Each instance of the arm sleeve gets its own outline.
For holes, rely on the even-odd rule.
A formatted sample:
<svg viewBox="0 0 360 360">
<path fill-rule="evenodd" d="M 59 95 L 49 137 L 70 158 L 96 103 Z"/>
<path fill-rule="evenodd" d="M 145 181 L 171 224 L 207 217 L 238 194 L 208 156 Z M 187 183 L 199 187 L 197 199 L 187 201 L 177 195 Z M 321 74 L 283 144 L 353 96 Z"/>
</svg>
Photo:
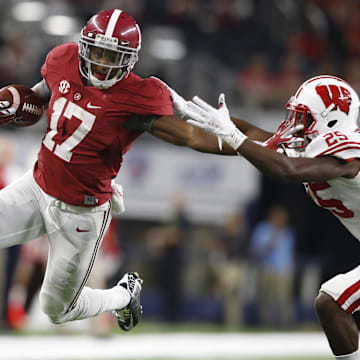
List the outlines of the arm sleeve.
<svg viewBox="0 0 360 360">
<path fill-rule="evenodd" d="M 51 92 L 44 78 L 41 81 L 34 85 L 31 89 L 35 92 L 36 92 L 39 97 L 44 101 L 48 101 L 49 100 L 51 96 Z"/>
</svg>

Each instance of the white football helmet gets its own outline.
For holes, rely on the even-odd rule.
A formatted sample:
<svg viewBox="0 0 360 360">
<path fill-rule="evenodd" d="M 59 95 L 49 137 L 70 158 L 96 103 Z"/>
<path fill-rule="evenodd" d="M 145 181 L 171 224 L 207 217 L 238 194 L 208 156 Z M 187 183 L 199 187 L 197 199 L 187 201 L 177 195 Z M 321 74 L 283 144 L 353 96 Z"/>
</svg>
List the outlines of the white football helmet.
<svg viewBox="0 0 360 360">
<path fill-rule="evenodd" d="M 294 127 L 301 124 L 305 127 L 298 133 L 294 135 L 303 139 L 303 142 L 297 146 L 303 148 L 310 142 L 318 136 L 332 130 L 350 130 L 358 128 L 357 121 L 360 103 L 358 95 L 352 87 L 346 82 L 338 77 L 327 75 L 323 75 L 309 79 L 301 85 L 294 96 L 292 96 L 286 106 L 288 111 L 285 121 L 280 125 L 283 127 Z"/>
</svg>

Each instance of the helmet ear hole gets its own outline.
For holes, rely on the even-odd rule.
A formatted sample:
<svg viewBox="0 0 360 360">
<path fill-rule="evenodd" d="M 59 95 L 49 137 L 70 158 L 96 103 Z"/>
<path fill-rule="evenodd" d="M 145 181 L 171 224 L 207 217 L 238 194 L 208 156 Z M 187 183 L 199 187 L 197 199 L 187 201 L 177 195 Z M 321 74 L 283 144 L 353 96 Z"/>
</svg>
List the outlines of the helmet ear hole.
<svg viewBox="0 0 360 360">
<path fill-rule="evenodd" d="M 337 120 L 332 120 L 328 122 L 327 127 L 332 128 L 334 125 L 335 127 L 335 124 L 339 121 Z"/>
</svg>

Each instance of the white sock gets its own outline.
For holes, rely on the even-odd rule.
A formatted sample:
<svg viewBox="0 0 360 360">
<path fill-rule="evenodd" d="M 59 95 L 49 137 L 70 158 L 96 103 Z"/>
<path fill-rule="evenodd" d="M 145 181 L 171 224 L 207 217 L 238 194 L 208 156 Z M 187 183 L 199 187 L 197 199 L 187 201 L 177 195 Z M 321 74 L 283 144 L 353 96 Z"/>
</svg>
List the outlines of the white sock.
<svg viewBox="0 0 360 360">
<path fill-rule="evenodd" d="M 360 354 L 359 350 L 356 350 L 356 351 L 350 354 L 343 355 L 339 356 L 335 356 L 335 359 L 342 360 L 360 360 Z"/>
<path fill-rule="evenodd" d="M 127 306 L 130 301 L 130 293 L 124 288 L 117 285 L 110 289 L 103 290 L 84 287 L 73 310 L 63 316 L 63 320 L 67 321 L 78 320 L 99 315 L 101 313 L 115 310 L 119 310 Z"/>
</svg>

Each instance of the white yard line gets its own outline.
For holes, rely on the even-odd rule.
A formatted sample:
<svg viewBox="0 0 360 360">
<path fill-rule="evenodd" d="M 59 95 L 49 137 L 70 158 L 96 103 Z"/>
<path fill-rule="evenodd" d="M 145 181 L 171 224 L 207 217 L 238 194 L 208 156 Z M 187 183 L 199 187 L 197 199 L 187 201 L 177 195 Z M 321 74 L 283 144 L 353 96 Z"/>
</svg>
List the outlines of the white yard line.
<svg viewBox="0 0 360 360">
<path fill-rule="evenodd" d="M 125 335 L 127 336 L 116 335 L 106 339 L 78 335 L 68 336 L 0 336 L 0 360 L 7 360 L 79 360 L 85 359 L 89 360 L 124 359 L 147 359 L 160 357 L 166 359 L 176 358 L 181 359 L 222 358 L 227 359 L 249 359 L 257 357 L 267 357 L 284 358 L 294 356 L 330 356 L 330 351 L 324 335 L 320 333 L 282 333 L 242 334 L 236 333 L 216 334 L 180 333 L 174 334 Z"/>
</svg>

